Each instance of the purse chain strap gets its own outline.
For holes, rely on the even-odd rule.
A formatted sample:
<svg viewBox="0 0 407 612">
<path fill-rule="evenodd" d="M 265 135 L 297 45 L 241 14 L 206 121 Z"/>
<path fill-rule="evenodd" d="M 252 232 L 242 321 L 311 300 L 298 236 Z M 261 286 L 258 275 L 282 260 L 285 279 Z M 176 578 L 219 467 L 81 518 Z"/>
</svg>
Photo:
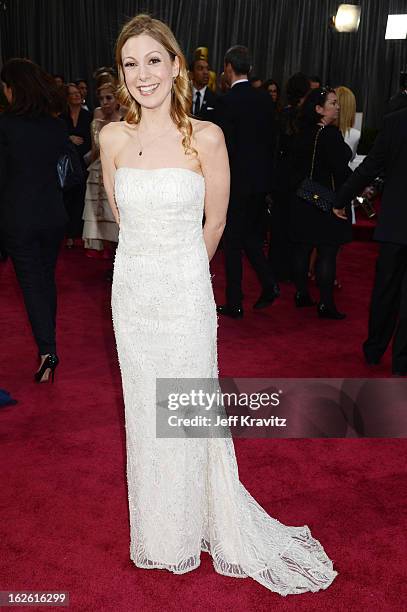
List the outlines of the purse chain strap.
<svg viewBox="0 0 407 612">
<path fill-rule="evenodd" d="M 320 127 L 316 135 L 314 145 L 311 168 L 310 177 L 309 177 L 312 182 L 313 179 L 314 166 L 315 160 L 317 143 L 319 135 L 324 128 Z M 331 178 L 332 190 L 335 191 L 335 187 L 333 174 L 331 172 Z"/>
</svg>

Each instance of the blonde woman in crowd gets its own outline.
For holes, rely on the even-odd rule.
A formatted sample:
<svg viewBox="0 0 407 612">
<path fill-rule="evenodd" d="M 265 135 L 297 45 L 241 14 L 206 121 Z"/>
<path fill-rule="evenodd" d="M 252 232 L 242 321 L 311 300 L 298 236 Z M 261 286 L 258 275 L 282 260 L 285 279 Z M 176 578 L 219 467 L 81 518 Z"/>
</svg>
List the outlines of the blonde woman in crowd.
<svg viewBox="0 0 407 612">
<path fill-rule="evenodd" d="M 354 126 L 356 113 L 356 100 L 352 91 L 348 88 L 344 86 L 340 86 L 335 89 L 339 106 L 339 115 L 337 123 L 345 141 L 352 151 L 352 155 L 351 162 L 356 155 L 356 154 L 361 134 Z"/>
<path fill-rule="evenodd" d="M 113 216 L 104 188 L 101 167 L 99 144 L 99 131 L 107 124 L 113 121 L 120 121 L 121 117 L 119 104 L 116 98 L 116 83 L 111 80 L 99 86 L 97 93 L 100 104 L 101 117 L 93 119 L 91 125 L 92 147 L 92 162 L 88 168 L 89 176 L 88 176 L 83 217 L 84 222 L 83 237 L 85 248 L 100 251 L 104 250 L 105 242 L 117 244 L 118 236 L 118 226 Z"/>
</svg>

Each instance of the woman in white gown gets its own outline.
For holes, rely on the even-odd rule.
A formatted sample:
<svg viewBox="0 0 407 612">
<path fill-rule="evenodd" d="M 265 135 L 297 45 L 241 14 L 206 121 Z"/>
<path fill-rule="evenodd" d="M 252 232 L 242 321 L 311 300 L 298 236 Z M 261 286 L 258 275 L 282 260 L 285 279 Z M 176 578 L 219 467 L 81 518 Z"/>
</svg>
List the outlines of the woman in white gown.
<svg viewBox="0 0 407 612">
<path fill-rule="evenodd" d="M 184 573 L 199 567 L 201 550 L 211 554 L 215 570 L 225 576 L 251 577 L 272 591 L 285 595 L 327 589 L 337 574 L 321 544 L 313 538 L 307 526 L 289 527 L 269 516 L 240 483 L 233 443 L 230 437 L 176 439 L 156 437 L 156 378 L 217 378 L 217 317 L 208 264 L 214 254 L 224 229 L 229 191 L 229 166 L 222 131 L 212 123 L 195 121 L 188 116 L 191 97 L 185 58 L 167 25 L 141 14 L 124 26 L 117 43 L 117 61 L 121 82 L 118 100 L 129 109 L 125 121 L 108 124 L 100 133 L 100 143 L 104 182 L 113 213 L 120 227 L 112 290 L 112 310 L 125 402 L 128 489 L 131 539 L 130 556 L 137 567 L 166 569 L 176 573 Z"/>
</svg>

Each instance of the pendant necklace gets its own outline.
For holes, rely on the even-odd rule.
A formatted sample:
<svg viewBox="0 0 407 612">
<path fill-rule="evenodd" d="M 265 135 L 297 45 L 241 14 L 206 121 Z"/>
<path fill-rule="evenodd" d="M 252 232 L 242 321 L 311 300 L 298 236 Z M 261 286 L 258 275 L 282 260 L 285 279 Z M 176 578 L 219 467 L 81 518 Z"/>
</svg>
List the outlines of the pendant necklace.
<svg viewBox="0 0 407 612">
<path fill-rule="evenodd" d="M 172 124 L 163 132 L 159 134 L 151 140 L 149 141 L 148 145 L 149 145 L 157 139 L 166 134 L 169 129 L 173 127 L 173 124 Z M 140 147 L 139 146 L 140 149 L 138 155 L 141 156 L 142 156 L 143 152 L 143 147 L 139 132 L 139 128 L 137 131 L 137 136 L 139 141 Z"/>
</svg>

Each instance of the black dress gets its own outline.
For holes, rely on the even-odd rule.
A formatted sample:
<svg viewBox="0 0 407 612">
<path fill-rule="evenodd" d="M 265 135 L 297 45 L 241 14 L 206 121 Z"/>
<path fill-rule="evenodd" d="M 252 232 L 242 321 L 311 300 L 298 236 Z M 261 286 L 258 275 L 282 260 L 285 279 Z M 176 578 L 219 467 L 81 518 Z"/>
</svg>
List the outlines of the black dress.
<svg viewBox="0 0 407 612">
<path fill-rule="evenodd" d="M 64 193 L 64 201 L 69 220 L 66 232 L 67 237 L 72 238 L 78 238 L 82 237 L 83 225 L 83 219 L 82 219 L 86 189 L 86 177 L 87 179 L 86 166 L 83 156 L 91 150 L 91 134 L 90 127 L 92 120 L 92 116 L 90 112 L 81 108 L 76 127 L 74 125 L 70 114 L 60 116 L 67 125 L 69 136 L 78 136 L 83 138 L 83 143 L 76 146 L 85 172 L 84 174 L 85 178 L 83 183 L 75 187 Z"/>
<path fill-rule="evenodd" d="M 348 242 L 352 239 L 352 231 L 350 203 L 347 208 L 347 221 L 338 218 L 332 213 L 324 213 L 311 204 L 301 199 L 295 195 L 295 190 L 304 178 L 310 175 L 315 137 L 320 126 L 311 126 L 306 128 L 289 140 L 291 165 L 291 183 L 292 195 L 290 205 L 290 235 L 293 242 L 310 244 L 316 246 L 323 244 L 334 244 L 338 245 Z M 341 133 L 337 127 L 330 125 L 323 128 L 318 137 L 313 176 L 314 180 L 331 189 L 338 190 L 352 172 L 348 165 L 352 154 L 349 146 L 345 143 Z"/>
</svg>

